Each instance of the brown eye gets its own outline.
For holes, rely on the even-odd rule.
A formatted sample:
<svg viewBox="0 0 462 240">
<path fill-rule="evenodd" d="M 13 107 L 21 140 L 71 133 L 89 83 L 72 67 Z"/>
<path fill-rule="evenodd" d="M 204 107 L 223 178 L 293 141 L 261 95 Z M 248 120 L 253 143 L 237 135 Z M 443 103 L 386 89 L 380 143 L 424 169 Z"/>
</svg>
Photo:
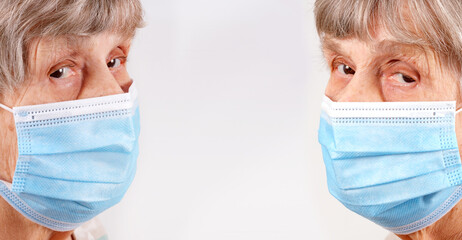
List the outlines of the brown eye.
<svg viewBox="0 0 462 240">
<path fill-rule="evenodd" d="M 349 74 L 353 75 L 355 74 L 355 70 L 354 70 L 349 66 L 344 64 L 340 64 L 339 66 L 338 64 L 337 70 L 342 74 L 347 75 L 351 75 Z"/>
<path fill-rule="evenodd" d="M 398 82 L 403 83 L 412 83 L 416 81 L 412 78 L 403 74 L 399 73 L 398 73 L 393 76 Z"/>
<path fill-rule="evenodd" d="M 115 59 L 111 59 L 107 64 L 108 67 L 111 68 L 115 68 L 120 66 L 121 64 L 121 60 L 118 58 L 113 58 Z"/>
<path fill-rule="evenodd" d="M 71 74 L 71 69 L 68 67 L 65 67 L 61 68 L 55 71 L 49 75 L 50 77 L 59 79 L 61 78 L 65 78 L 70 76 Z"/>
</svg>

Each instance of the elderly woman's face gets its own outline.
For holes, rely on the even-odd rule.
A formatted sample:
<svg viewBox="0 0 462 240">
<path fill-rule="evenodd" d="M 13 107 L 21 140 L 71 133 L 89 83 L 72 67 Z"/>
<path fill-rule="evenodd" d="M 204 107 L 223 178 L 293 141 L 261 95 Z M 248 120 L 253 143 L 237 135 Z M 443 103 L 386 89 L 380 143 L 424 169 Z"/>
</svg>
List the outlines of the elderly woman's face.
<svg viewBox="0 0 462 240">
<path fill-rule="evenodd" d="M 446 229 L 457 229 L 461 221 L 457 220 L 461 204 L 452 187 L 460 183 L 443 185 L 452 181 L 452 173 L 460 171 L 454 147 L 452 127 L 452 105 L 435 104 L 433 109 L 426 104 L 369 104 L 342 105 L 347 107 L 329 106 L 329 102 L 324 102 L 320 128 L 320 140 L 327 169 L 328 178 L 333 179 L 328 185 L 334 189 L 333 194 L 349 208 L 395 233 L 410 234 L 424 238 L 427 234 L 433 239 L 449 239 Z M 460 90 L 460 73 L 447 66 L 435 52 L 430 49 L 401 43 L 379 29 L 373 39 L 365 41 L 356 38 L 338 39 L 327 35 L 322 38 L 323 51 L 330 70 L 330 77 L 325 93 L 333 102 L 415 102 L 456 101 L 456 110 L 462 108 Z M 459 154 L 462 154 L 462 112 L 455 114 L 455 130 Z M 427 227 L 431 222 L 433 227 L 421 232 L 422 227 Z M 431 109 L 433 116 L 421 114 Z M 443 108 L 446 112 L 441 115 L 437 115 Z M 425 169 L 421 173 L 413 170 L 418 169 Z M 401 109 L 403 116 L 396 115 Z M 441 173 L 442 178 L 433 177 Z M 347 111 L 357 107 L 357 111 Z M 385 172 L 385 168 L 394 170 Z M 376 113 L 389 114 L 382 116 Z M 377 171 L 371 174 L 370 169 Z M 449 209 L 450 213 L 443 216 Z M 399 208 L 396 202 L 400 202 Z"/>
<path fill-rule="evenodd" d="M 104 33 L 95 36 L 71 38 L 65 37 L 46 39 L 38 39 L 29 47 L 29 61 L 30 71 L 23 86 L 16 91 L 5 95 L 1 102 L 10 107 L 41 104 L 102 96 L 127 92 L 132 82 L 128 74 L 125 64 L 129 51 L 131 39 L 123 38 L 115 33 Z M 3 133 L 0 142 L 2 157 L 0 169 L 7 171 L 0 171 L 0 179 L 12 182 L 17 154 L 16 135 L 13 117 L 9 112 L 1 111 L 0 119 L 7 124 L 8 130 Z"/>
<path fill-rule="evenodd" d="M 23 89 L 23 97 L 13 106 L 35 104 L 70 100 L 101 96 L 126 92 L 131 84 L 131 80 L 125 67 L 125 64 L 130 45 L 130 40 L 123 40 L 120 36 L 106 33 L 90 37 L 69 38 L 45 39 L 38 40 L 32 45 L 30 55 L 30 62 L 31 70 L 30 79 L 26 79 L 26 84 Z"/>
<path fill-rule="evenodd" d="M 369 102 L 392 101 L 429 101 L 458 100 L 459 92 L 459 83 L 457 77 L 443 66 L 433 52 L 394 41 L 385 34 L 379 34 L 374 40 L 367 43 L 354 38 L 340 39 L 326 37 L 323 42 L 323 51 L 329 65 L 331 73 L 325 94 L 334 101 L 345 102 Z"/>
<path fill-rule="evenodd" d="M 323 51 L 331 71 L 330 78 L 325 93 L 331 100 L 338 102 L 369 102 L 398 101 L 402 102 L 411 101 L 457 101 L 456 108 L 461 108 L 460 97 L 460 80 L 457 74 L 449 70 L 432 51 L 413 46 L 403 44 L 395 41 L 386 34 L 378 34 L 374 41 L 366 42 L 354 38 L 346 39 L 339 39 L 326 37 L 323 41 Z M 456 116 L 456 132 L 459 148 L 462 149 L 462 120 L 461 116 Z"/>
</svg>

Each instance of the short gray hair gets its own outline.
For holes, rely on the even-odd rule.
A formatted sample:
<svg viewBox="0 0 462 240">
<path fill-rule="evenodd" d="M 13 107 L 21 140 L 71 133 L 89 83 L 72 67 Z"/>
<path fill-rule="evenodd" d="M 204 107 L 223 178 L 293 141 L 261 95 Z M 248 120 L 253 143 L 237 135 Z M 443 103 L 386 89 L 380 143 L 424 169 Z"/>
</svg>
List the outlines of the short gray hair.
<svg viewBox="0 0 462 240">
<path fill-rule="evenodd" d="M 380 27 L 398 41 L 432 50 L 449 69 L 461 76 L 462 70 L 462 0 L 457 0 L 316 0 L 314 12 L 315 14 L 317 30 L 321 37 L 326 34 L 336 38 L 344 38 L 353 37 L 364 40 L 369 40 L 373 38 L 374 30 Z"/>
<path fill-rule="evenodd" d="M 0 94 L 13 89 L 23 83 L 29 70 L 28 61 L 29 47 L 34 39 L 46 37 L 69 36 L 83 36 L 95 34 L 110 30 L 127 37 L 133 37 L 137 28 L 143 26 L 143 12 L 139 0 L 0 0 Z"/>
</svg>

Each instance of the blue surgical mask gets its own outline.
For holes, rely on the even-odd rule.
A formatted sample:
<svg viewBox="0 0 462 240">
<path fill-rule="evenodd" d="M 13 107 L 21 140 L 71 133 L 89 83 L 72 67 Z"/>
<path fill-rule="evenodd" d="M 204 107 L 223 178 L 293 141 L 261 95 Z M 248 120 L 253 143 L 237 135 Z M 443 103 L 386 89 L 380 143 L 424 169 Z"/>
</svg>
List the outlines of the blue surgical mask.
<svg viewBox="0 0 462 240">
<path fill-rule="evenodd" d="M 324 96 L 318 137 L 321 145 L 327 174 L 328 185 L 330 193 L 349 209 L 363 216 L 397 234 L 408 234 L 427 227 L 442 217 L 462 198 L 462 169 L 455 131 L 455 102 L 334 102 Z"/>
<path fill-rule="evenodd" d="M 18 157 L 12 184 L 0 180 L 0 195 L 15 209 L 30 220 L 55 231 L 68 231 L 74 229 L 120 201 L 134 178 L 138 153 L 139 119 L 139 111 L 136 90 L 132 84 L 129 93 L 79 100 L 38 105 L 17 107 L 10 109 L 2 105 L 1 107 L 13 113 L 16 127 L 18 148 Z"/>
</svg>

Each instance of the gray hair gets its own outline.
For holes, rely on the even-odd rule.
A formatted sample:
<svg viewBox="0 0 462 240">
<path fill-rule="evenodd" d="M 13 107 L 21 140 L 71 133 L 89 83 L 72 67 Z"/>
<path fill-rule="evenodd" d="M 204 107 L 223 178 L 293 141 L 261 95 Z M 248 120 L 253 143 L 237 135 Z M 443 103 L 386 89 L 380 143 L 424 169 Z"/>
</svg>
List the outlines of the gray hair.
<svg viewBox="0 0 462 240">
<path fill-rule="evenodd" d="M 0 0 L 0 95 L 5 91 L 10 91 L 24 82 L 29 70 L 28 61 L 30 44 L 37 38 L 63 36 L 83 36 L 95 34 L 110 30 L 130 38 L 134 36 L 136 29 L 143 25 L 142 7 L 139 0 Z"/>
<path fill-rule="evenodd" d="M 365 41 L 373 39 L 374 31 L 379 26 L 397 41 L 413 45 L 434 51 L 441 61 L 446 64 L 448 68 L 460 76 L 462 71 L 462 0 L 456 0 L 317 0 L 314 9 L 318 34 L 322 37 L 326 34 L 336 38 L 343 38 L 354 37 Z"/>
</svg>

